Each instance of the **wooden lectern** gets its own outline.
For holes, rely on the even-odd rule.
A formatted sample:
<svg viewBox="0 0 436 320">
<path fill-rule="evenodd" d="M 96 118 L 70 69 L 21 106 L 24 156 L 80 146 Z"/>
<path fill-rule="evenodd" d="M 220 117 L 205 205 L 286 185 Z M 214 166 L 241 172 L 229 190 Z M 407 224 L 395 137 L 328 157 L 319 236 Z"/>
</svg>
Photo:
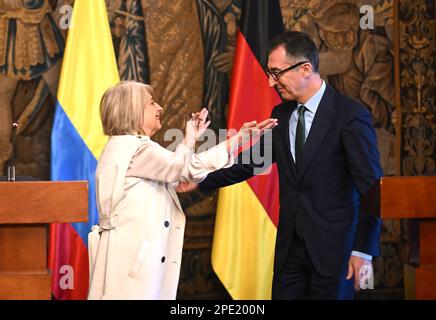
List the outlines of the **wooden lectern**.
<svg viewBox="0 0 436 320">
<path fill-rule="evenodd" d="M 48 238 L 48 224 L 56 222 L 83 222 L 88 220 L 88 186 L 86 181 L 62 182 L 40 181 L 31 181 L 27 182 L 0 182 L 0 299 L 51 299 L 51 274 L 48 268 L 47 250 Z"/>
<path fill-rule="evenodd" d="M 382 218 L 387 219 L 411 219 L 410 224 L 411 233 L 410 242 L 410 256 L 409 263 L 405 264 L 404 277 L 406 299 L 436 299 L 436 176 L 410 176 L 406 177 L 383 177 L 379 181 L 362 199 L 362 206 L 370 212 L 379 213 Z"/>
</svg>

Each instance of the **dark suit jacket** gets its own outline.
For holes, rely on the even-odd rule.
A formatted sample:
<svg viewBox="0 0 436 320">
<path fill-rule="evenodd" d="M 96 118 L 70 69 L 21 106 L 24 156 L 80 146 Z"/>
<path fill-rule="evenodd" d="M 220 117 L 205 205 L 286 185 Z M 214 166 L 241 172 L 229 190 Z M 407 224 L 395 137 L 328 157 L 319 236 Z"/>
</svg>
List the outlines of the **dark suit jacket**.
<svg viewBox="0 0 436 320">
<path fill-rule="evenodd" d="M 352 249 L 374 256 L 379 255 L 380 219 L 363 210 L 360 206 L 359 198 L 382 176 L 375 133 L 369 111 L 359 103 L 337 92 L 331 87 L 327 85 L 314 119 L 304 147 L 301 167 L 296 167 L 290 151 L 289 134 L 289 120 L 292 112 L 297 105 L 296 101 L 284 102 L 273 109 L 271 117 L 278 119 L 278 126 L 272 130 L 272 146 L 261 140 L 261 148 L 272 147 L 273 161 L 277 163 L 280 189 L 280 211 L 275 251 L 274 272 L 281 272 L 291 245 L 297 215 L 299 216 L 301 229 L 310 256 L 318 272 L 325 276 L 336 276 L 346 273 L 349 259 Z M 239 161 L 235 165 L 209 174 L 199 186 L 200 190 L 206 191 L 243 181 L 253 176 L 254 163 L 243 164 Z"/>
</svg>

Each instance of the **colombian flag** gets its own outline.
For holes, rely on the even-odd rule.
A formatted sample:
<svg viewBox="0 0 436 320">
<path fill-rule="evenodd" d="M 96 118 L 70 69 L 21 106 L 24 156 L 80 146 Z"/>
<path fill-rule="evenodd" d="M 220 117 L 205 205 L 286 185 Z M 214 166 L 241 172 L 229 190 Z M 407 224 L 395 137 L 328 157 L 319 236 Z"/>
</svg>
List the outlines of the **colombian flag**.
<svg viewBox="0 0 436 320">
<path fill-rule="evenodd" d="M 51 150 L 51 180 L 89 180 L 89 218 L 87 223 L 73 223 L 53 224 L 50 229 L 49 264 L 53 274 L 52 292 L 56 299 L 86 299 L 88 287 L 88 262 L 87 237 L 92 225 L 97 224 L 98 218 L 95 193 L 94 176 L 98 158 L 107 140 L 103 133 L 99 112 L 99 102 L 105 90 L 119 82 L 119 78 L 106 9 L 105 0 L 75 0 L 70 28 L 69 28 L 60 79 L 52 133 Z"/>
<path fill-rule="evenodd" d="M 277 170 L 274 164 L 270 174 L 255 176 L 247 181 L 235 185 L 220 189 L 219 194 L 212 252 L 212 265 L 216 273 L 229 292 L 233 299 L 270 299 L 272 282 L 274 251 L 279 208 Z M 273 107 L 282 102 L 276 91 L 268 86 L 268 78 L 264 70 L 267 60 L 268 43 L 277 34 L 284 30 L 279 2 L 275 0 L 247 0 L 242 2 L 242 13 L 237 36 L 237 42 L 233 68 L 228 116 L 228 128 L 239 129 L 244 122 L 269 118 Z"/>
</svg>

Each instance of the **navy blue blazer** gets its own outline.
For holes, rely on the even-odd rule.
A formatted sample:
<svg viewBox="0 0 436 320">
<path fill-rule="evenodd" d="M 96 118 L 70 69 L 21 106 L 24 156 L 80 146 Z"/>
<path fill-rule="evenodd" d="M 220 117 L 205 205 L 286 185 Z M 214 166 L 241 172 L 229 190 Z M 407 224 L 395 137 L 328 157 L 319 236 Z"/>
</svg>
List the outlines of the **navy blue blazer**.
<svg viewBox="0 0 436 320">
<path fill-rule="evenodd" d="M 334 90 L 328 84 L 321 100 L 304 147 L 301 165 L 297 168 L 290 152 L 289 133 L 289 121 L 292 111 L 298 106 L 295 101 L 284 102 L 273 109 L 271 117 L 278 119 L 278 126 L 272 131 L 272 145 L 261 140 L 261 148 L 272 148 L 273 162 L 277 163 L 280 189 L 280 210 L 275 252 L 274 272 L 281 272 L 291 245 L 297 214 L 308 252 L 318 272 L 325 276 L 338 276 L 346 273 L 351 252 L 355 250 L 374 256 L 379 255 L 379 243 L 381 223 L 380 218 L 360 208 L 360 196 L 366 193 L 369 189 L 382 175 L 376 137 L 370 113 L 364 106 Z M 242 164 L 240 155 L 238 163 L 230 167 L 210 173 L 199 186 L 200 190 L 207 191 L 243 181 L 253 176 L 254 168 L 259 166 L 253 162 Z"/>
</svg>

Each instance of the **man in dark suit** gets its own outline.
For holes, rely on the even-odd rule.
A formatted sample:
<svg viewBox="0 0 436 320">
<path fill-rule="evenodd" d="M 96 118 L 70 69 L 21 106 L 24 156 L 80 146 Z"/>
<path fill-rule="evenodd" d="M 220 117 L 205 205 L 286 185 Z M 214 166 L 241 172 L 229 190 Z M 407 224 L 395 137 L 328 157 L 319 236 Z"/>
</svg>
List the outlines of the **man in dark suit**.
<svg viewBox="0 0 436 320">
<path fill-rule="evenodd" d="M 317 48 L 307 34 L 299 32 L 287 32 L 276 36 L 270 45 L 268 64 L 269 85 L 274 86 L 284 101 L 273 109 L 271 117 L 278 119 L 278 125 L 272 132 L 272 161 L 277 162 L 280 191 L 280 213 L 276 241 L 272 299 L 351 299 L 355 290 L 360 288 L 360 272 L 371 266 L 371 258 L 379 254 L 380 219 L 362 210 L 359 199 L 382 176 L 375 132 L 372 126 L 371 116 L 367 109 L 357 102 L 340 94 L 322 80 L 319 74 L 319 58 Z M 202 190 L 209 190 L 240 182 L 253 176 L 256 166 L 252 163 L 240 163 L 212 173 L 198 186 Z"/>
</svg>

